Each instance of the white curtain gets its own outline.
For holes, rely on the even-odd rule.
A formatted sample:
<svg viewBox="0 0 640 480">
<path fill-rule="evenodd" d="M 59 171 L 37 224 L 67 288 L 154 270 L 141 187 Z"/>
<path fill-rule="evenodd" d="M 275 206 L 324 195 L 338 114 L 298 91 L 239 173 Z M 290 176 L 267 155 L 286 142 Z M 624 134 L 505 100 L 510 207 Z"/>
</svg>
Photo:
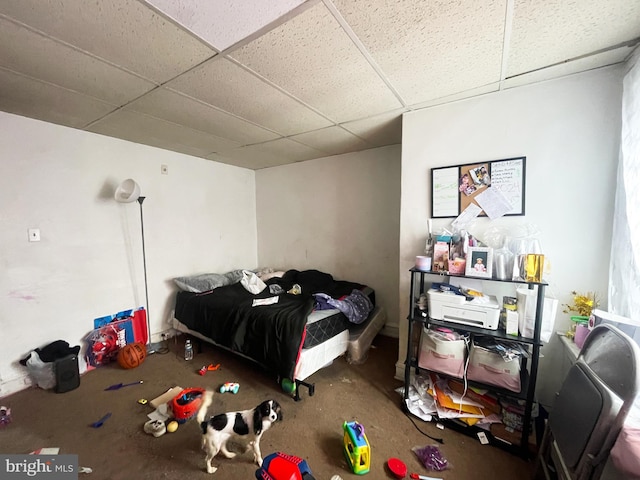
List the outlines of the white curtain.
<svg viewBox="0 0 640 480">
<path fill-rule="evenodd" d="M 640 60 L 640 50 L 636 49 L 629 63 L 629 70 L 624 78 L 623 87 L 621 143 L 612 237 L 612 245 L 608 299 L 609 311 L 635 320 L 640 321 Z"/>
</svg>

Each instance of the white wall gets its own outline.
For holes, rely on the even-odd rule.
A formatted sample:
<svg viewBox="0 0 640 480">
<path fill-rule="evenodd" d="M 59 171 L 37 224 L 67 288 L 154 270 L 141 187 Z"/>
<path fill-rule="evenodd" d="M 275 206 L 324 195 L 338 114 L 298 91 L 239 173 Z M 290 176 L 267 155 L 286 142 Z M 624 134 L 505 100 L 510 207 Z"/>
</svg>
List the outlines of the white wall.
<svg viewBox="0 0 640 480">
<path fill-rule="evenodd" d="M 369 285 L 376 290 L 377 303 L 383 306 L 387 313 L 386 334 L 397 336 L 398 288 L 398 248 L 400 196 L 400 146 L 391 146 L 260 170 L 256 172 L 258 241 L 258 256 L 261 267 L 305 269 L 316 269 L 330 273 L 337 279 L 354 281 Z"/>
<path fill-rule="evenodd" d="M 92 328 L 94 318 L 145 305 L 139 203 L 119 204 L 112 199 L 115 188 L 123 179 L 131 177 L 137 180 L 146 199 L 143 204 L 151 331 L 154 342 L 160 332 L 168 328 L 166 322 L 174 303 L 173 277 L 204 272 L 222 272 L 237 268 L 255 268 L 257 263 L 257 232 L 255 218 L 255 175 L 252 171 L 0 112 L 0 266 L 0 289 L 3 299 L 0 306 L 0 397 L 25 387 L 26 369 L 16 362 L 31 350 L 58 339 L 77 345 Z M 28 228 L 40 228 L 42 241 L 30 243 L 27 239 Z M 169 175 L 161 175 L 162 164 L 169 166 Z"/>
<path fill-rule="evenodd" d="M 402 176 L 400 243 L 400 318 L 407 318 L 409 307 L 409 269 L 414 263 L 416 255 L 422 254 L 426 235 L 426 221 L 430 214 L 430 168 L 521 156 L 527 156 L 526 189 L 526 217 L 506 217 L 492 222 L 485 218 L 477 220 L 474 231 L 480 238 L 489 227 L 500 227 L 516 233 L 528 225 L 535 225 L 540 231 L 540 240 L 551 268 L 544 278 L 550 285 L 549 290 L 563 303 L 570 302 L 572 290 L 599 292 L 601 298 L 606 298 L 608 280 L 613 204 L 621 120 L 622 68 L 608 68 L 525 87 L 516 88 L 468 100 L 405 114 L 403 122 Z M 547 406 L 561 380 L 554 365 L 562 358 L 559 339 L 554 338 L 543 351 L 538 380 L 540 401 Z M 406 322 L 401 322 L 399 360 L 396 366 L 397 376 L 403 372 L 406 349 Z M 560 309 L 556 322 L 556 330 L 567 331 L 570 320 Z M 450 220 L 433 221 L 439 227 L 448 225 Z"/>
</svg>

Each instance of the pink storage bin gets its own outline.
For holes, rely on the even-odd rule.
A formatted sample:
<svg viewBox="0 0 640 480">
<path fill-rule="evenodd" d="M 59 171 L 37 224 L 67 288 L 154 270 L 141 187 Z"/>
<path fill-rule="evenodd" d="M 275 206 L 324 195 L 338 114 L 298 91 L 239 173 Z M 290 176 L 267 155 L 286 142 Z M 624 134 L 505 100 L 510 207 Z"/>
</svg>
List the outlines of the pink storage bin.
<svg viewBox="0 0 640 480">
<path fill-rule="evenodd" d="M 520 369 L 520 356 L 510 361 L 505 361 L 500 355 L 482 347 L 473 344 L 470 351 L 470 357 L 467 372 L 467 379 L 504 388 L 514 392 L 521 392 Z"/>
<path fill-rule="evenodd" d="M 430 330 L 425 327 L 422 332 L 420 343 L 420 352 L 418 358 L 418 367 L 436 372 L 443 373 L 455 377 L 462 378 L 464 373 L 464 368 L 466 348 L 466 344 L 464 339 L 454 339 L 458 336 L 450 334 L 448 335 L 436 331 Z"/>
</svg>

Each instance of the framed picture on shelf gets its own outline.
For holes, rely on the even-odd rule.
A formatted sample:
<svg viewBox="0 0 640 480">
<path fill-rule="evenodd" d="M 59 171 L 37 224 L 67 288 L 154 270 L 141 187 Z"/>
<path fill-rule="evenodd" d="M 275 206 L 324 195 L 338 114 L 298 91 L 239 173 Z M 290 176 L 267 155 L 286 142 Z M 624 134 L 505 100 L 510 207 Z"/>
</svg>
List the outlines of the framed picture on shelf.
<svg viewBox="0 0 640 480">
<path fill-rule="evenodd" d="M 469 247 L 467 252 L 466 261 L 465 275 L 470 277 L 487 278 L 492 278 L 493 254 L 493 249 L 488 247 Z"/>
</svg>

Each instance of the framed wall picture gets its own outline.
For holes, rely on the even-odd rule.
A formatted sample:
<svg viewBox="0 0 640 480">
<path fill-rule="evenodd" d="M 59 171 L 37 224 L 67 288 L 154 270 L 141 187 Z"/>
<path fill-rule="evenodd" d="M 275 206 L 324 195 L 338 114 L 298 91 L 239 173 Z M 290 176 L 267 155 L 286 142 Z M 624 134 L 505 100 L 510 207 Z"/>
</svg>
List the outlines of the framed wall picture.
<svg viewBox="0 0 640 480">
<path fill-rule="evenodd" d="M 484 209 L 481 215 L 492 216 L 490 209 L 500 202 L 500 211 L 507 215 L 516 216 L 525 214 L 525 187 L 526 156 L 436 168 L 431 169 L 431 218 L 450 218 L 459 216 L 470 204 L 475 204 Z"/>
<path fill-rule="evenodd" d="M 488 247 L 469 247 L 467 251 L 465 272 L 465 276 L 483 278 L 492 278 L 493 254 L 493 249 Z"/>
</svg>

